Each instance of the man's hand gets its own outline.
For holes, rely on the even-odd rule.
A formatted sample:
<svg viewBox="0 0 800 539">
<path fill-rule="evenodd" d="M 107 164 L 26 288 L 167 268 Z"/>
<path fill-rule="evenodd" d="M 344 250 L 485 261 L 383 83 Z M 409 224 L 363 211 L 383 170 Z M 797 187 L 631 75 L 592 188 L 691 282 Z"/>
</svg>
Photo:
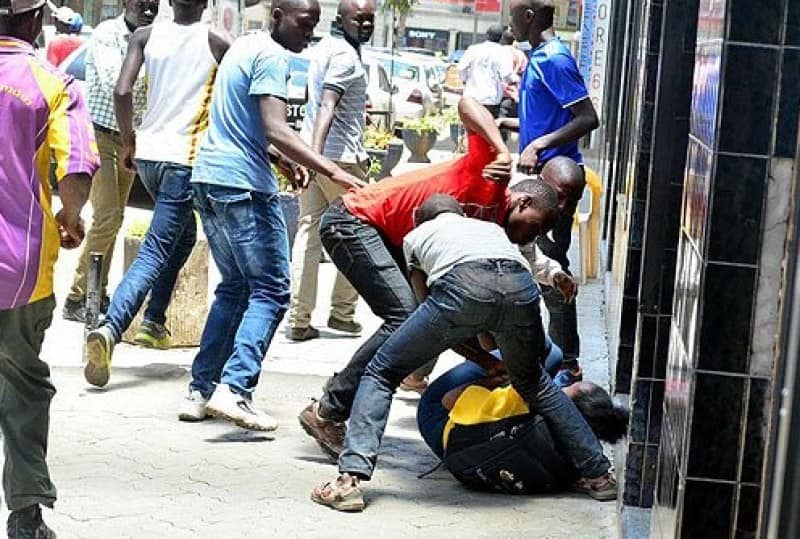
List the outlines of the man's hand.
<svg viewBox="0 0 800 539">
<path fill-rule="evenodd" d="M 530 143 L 523 151 L 520 155 L 517 169 L 524 174 L 534 174 L 538 163 L 539 156 L 539 152 L 543 149 L 539 143 L 538 139 Z"/>
<path fill-rule="evenodd" d="M 482 172 L 482 175 L 485 179 L 499 183 L 507 183 L 511 180 L 513 160 L 509 153 L 499 153 L 494 160 L 485 167 Z"/>
<path fill-rule="evenodd" d="M 135 140 L 131 140 L 123 143 L 120 154 L 120 161 L 124 169 L 134 174 L 137 170 L 134 159 L 135 155 Z"/>
<path fill-rule="evenodd" d="M 354 189 L 359 189 L 366 186 L 367 183 L 348 173 L 342 170 L 340 170 L 329 178 L 338 185 L 347 190 Z"/>
<path fill-rule="evenodd" d="M 563 271 L 558 271 L 553 277 L 553 283 L 555 288 L 557 288 L 564 298 L 564 303 L 571 303 L 577 294 L 578 285 L 570 275 Z"/>
<path fill-rule="evenodd" d="M 307 169 L 298 165 L 281 154 L 275 164 L 276 167 L 281 174 L 289 180 L 292 185 L 293 190 L 300 191 L 307 188 L 310 180 L 310 175 Z"/>
<path fill-rule="evenodd" d="M 70 215 L 62 209 L 56 214 L 55 218 L 58 224 L 58 229 L 61 247 L 67 249 L 74 249 L 80 245 L 85 235 L 84 224 L 82 219 L 78 214 Z"/>
</svg>

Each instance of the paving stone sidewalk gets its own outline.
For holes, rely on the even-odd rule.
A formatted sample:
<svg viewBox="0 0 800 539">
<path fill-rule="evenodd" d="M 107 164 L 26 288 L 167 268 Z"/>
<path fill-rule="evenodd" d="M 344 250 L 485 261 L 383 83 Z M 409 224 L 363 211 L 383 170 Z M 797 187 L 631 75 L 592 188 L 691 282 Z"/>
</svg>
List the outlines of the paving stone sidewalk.
<svg viewBox="0 0 800 539">
<path fill-rule="evenodd" d="M 186 384 L 195 349 L 153 351 L 122 344 L 116 349 L 111 383 L 104 391 L 86 387 L 80 366 L 82 326 L 60 319 L 60 307 L 70 286 L 78 252 L 62 252 L 56 272 L 56 292 L 59 304 L 41 356 L 53 366 L 53 377 L 58 390 L 52 409 L 49 463 L 60 494 L 55 511 L 46 511 L 45 517 L 62 538 L 338 538 L 343 537 L 416 538 L 464 537 L 469 538 L 608 538 L 616 536 L 615 503 L 599 503 L 578 495 L 519 497 L 473 493 L 462 488 L 441 468 L 423 479 L 416 478 L 438 463 L 419 437 L 415 422 L 415 397 L 400 393 L 395 400 L 376 475 L 366 486 L 368 507 L 364 514 L 340 514 L 309 501 L 310 490 L 318 482 L 335 478 L 336 468 L 301 429 L 295 417 L 311 397 L 318 396 L 325 377 L 343 366 L 365 337 L 354 339 L 324 329 L 328 300 L 335 272 L 331 263 L 321 266 L 318 308 L 312 321 L 322 329 L 324 338 L 304 343 L 289 342 L 282 324 L 270 349 L 255 402 L 277 417 L 281 428 L 272 436 L 243 431 L 219 420 L 187 425 L 176 420 L 176 407 Z M 585 378 L 605 385 L 608 381 L 602 286 L 598 281 L 582 288 L 578 300 Z M 357 314 L 368 336 L 380 322 L 361 301 Z M 110 279 L 112 290 L 121 277 L 120 240 Z M 443 354 L 434 376 L 458 361 L 452 353 Z M 126 223 L 142 217 L 143 211 L 128 209 Z M 4 523 L 8 511 L 0 506 L 0 518 Z"/>
</svg>

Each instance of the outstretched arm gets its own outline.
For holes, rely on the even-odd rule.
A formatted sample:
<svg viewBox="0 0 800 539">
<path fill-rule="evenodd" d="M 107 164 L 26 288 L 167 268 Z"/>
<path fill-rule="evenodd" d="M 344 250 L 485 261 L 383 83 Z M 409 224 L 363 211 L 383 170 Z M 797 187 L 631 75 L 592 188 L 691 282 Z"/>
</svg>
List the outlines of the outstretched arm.
<svg viewBox="0 0 800 539">
<path fill-rule="evenodd" d="M 286 104 L 284 100 L 270 95 L 263 95 L 260 100 L 260 112 L 262 121 L 267 139 L 284 155 L 293 161 L 328 177 L 335 183 L 346 189 L 363 187 L 366 183 L 347 173 L 327 159 L 315 152 L 303 142 L 286 121 Z"/>
<path fill-rule="evenodd" d="M 135 134 L 133 130 L 133 87 L 144 61 L 144 49 L 150 37 L 151 27 L 147 26 L 136 30 L 130 40 L 127 53 L 122 66 L 114 91 L 114 104 L 116 117 L 122 141 L 121 161 L 124 168 L 134 172 L 136 168 L 133 159 L 135 155 Z"/>
<path fill-rule="evenodd" d="M 463 98 L 459 103 L 458 107 L 459 115 L 467 130 L 480 136 L 489 144 L 496 153 L 495 159 L 484 168 L 482 172 L 483 177 L 489 180 L 504 184 L 510 181 L 512 173 L 512 159 L 492 116 L 486 108 L 472 98 Z"/>
</svg>

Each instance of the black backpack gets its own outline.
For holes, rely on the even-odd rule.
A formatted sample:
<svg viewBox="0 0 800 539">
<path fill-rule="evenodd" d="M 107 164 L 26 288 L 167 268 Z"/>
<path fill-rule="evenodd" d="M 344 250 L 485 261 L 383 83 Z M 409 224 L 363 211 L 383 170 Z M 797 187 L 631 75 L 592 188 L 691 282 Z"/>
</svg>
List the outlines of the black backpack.
<svg viewBox="0 0 800 539">
<path fill-rule="evenodd" d="M 476 490 L 517 494 L 542 494 L 562 490 L 577 478 L 577 474 L 566 458 L 562 456 L 542 416 L 526 414 L 488 423 L 468 426 L 456 425 L 450 432 L 444 462 L 456 479 L 467 487 Z"/>
</svg>

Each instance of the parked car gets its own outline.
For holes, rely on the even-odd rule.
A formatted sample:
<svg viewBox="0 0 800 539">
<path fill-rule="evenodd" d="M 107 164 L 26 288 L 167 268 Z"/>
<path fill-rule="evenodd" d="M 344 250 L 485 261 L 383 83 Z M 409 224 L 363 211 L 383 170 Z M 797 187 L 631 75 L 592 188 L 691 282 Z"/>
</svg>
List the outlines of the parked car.
<svg viewBox="0 0 800 539">
<path fill-rule="evenodd" d="M 365 48 L 361 55 L 366 64 L 377 64 L 382 67 L 386 75 L 386 85 L 391 91 L 393 109 L 397 111 L 395 120 L 410 116 L 414 117 L 439 111 L 442 107 L 442 86 L 444 70 L 444 63 L 434 58 L 408 53 L 388 54 Z M 422 114 L 415 112 L 406 114 L 401 108 L 405 102 L 418 104 L 422 107 Z M 378 96 L 369 93 L 375 103 L 382 101 Z"/>
</svg>

